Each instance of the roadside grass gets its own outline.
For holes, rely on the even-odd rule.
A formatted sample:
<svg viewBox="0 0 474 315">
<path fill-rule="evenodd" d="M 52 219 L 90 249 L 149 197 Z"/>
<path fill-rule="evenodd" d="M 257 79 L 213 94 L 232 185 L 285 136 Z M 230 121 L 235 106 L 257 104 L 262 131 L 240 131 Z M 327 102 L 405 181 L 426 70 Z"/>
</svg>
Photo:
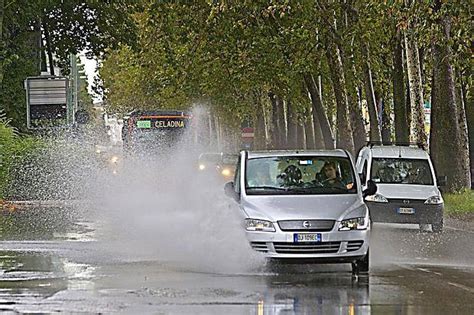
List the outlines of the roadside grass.
<svg viewBox="0 0 474 315">
<path fill-rule="evenodd" d="M 459 193 L 448 193 L 443 195 L 444 200 L 445 204 L 445 213 L 449 216 L 461 216 L 470 215 L 468 216 L 474 215 L 474 190 L 466 190 Z"/>
</svg>

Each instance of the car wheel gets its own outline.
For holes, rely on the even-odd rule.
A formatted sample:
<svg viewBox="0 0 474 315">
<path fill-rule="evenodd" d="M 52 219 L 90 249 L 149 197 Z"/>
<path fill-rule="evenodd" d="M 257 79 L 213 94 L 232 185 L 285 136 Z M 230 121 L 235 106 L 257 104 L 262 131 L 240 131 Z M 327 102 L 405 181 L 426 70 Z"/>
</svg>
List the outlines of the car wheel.
<svg viewBox="0 0 474 315">
<path fill-rule="evenodd" d="M 443 230 L 443 219 L 440 219 L 442 220 L 437 223 L 435 223 L 431 224 L 432 228 L 432 232 L 435 233 L 441 233 Z"/>
<path fill-rule="evenodd" d="M 362 258 L 353 262 L 352 263 L 352 273 L 354 274 L 358 274 L 365 273 L 365 274 L 369 272 L 369 251 L 367 251 L 367 254 Z"/>
</svg>

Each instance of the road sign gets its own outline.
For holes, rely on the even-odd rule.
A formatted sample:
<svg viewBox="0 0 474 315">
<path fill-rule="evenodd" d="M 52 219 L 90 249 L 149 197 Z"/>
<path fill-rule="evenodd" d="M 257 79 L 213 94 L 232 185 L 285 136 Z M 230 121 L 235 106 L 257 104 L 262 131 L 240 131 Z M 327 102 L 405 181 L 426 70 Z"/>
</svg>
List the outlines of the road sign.
<svg viewBox="0 0 474 315">
<path fill-rule="evenodd" d="M 63 127 L 70 124 L 68 102 L 68 80 L 66 77 L 54 76 L 41 76 L 39 77 L 30 77 L 25 80 L 25 84 L 27 103 L 27 127 L 30 129 L 39 129 L 55 127 Z"/>
<path fill-rule="evenodd" d="M 244 138 L 248 138 L 253 139 L 254 137 L 254 128 L 250 127 L 245 127 L 241 129 L 241 137 Z"/>
</svg>

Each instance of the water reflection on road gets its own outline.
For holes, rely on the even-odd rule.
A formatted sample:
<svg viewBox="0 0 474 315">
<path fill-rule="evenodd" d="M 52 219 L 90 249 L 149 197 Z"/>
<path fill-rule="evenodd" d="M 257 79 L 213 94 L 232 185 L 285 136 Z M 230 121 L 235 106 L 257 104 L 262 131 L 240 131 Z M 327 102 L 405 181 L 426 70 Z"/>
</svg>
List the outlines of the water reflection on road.
<svg viewBox="0 0 474 315">
<path fill-rule="evenodd" d="M 1 224 L 0 259 L 0 311 L 11 310 L 22 312 L 106 312 L 188 314 L 354 314 L 378 313 L 389 314 L 424 314 L 469 313 L 474 307 L 474 273 L 472 252 L 460 249 L 472 246 L 473 234 L 449 228 L 441 235 L 435 235 L 408 228 L 397 228 L 375 225 L 372 243 L 371 272 L 369 277 L 353 278 L 348 265 L 290 265 L 277 270 L 266 267 L 260 258 L 238 270 L 219 268 L 202 268 L 191 256 L 178 260 L 171 260 L 159 255 L 138 255 L 139 251 L 132 251 L 132 244 L 124 244 L 122 239 L 104 238 L 100 220 L 90 220 L 82 213 L 60 208 L 46 211 L 37 209 L 0 215 Z M 122 245 L 126 250 L 116 251 Z M 210 242 L 203 237 L 202 242 Z"/>
</svg>

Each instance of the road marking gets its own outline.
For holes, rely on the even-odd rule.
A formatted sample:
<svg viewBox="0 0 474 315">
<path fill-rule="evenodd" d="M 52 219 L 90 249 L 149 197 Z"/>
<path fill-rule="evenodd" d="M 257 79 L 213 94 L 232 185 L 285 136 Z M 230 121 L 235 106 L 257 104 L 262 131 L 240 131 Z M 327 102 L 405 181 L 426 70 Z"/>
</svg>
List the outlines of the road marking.
<svg viewBox="0 0 474 315">
<path fill-rule="evenodd" d="M 449 282 L 448 283 L 448 284 L 456 287 L 467 291 L 473 293 L 474 293 L 474 289 L 470 287 L 465 286 L 457 283 Z"/>
</svg>

